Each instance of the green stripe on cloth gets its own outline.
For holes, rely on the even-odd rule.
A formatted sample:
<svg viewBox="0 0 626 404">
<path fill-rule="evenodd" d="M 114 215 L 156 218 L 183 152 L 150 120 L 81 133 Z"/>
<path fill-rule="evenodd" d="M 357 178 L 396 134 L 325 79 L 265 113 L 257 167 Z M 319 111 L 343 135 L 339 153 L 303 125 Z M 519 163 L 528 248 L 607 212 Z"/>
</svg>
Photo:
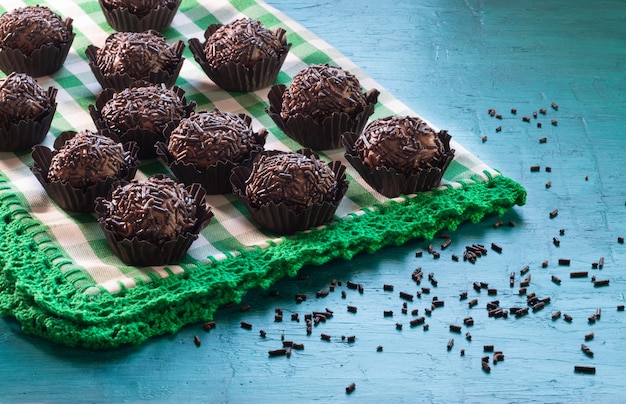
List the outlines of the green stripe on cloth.
<svg viewBox="0 0 626 404">
<path fill-rule="evenodd" d="M 206 197 L 216 216 L 190 248 L 186 257 L 176 265 L 141 268 L 125 265 L 111 253 L 93 214 L 68 214 L 52 203 L 30 171 L 31 153 L 0 153 L 0 298 L 0 313 L 15 316 L 26 330 L 64 344 L 100 348 L 140 342 L 151 336 L 175 331 L 188 323 L 210 319 L 215 309 L 223 304 L 240 300 L 244 292 L 254 287 L 266 287 L 283 276 L 293 276 L 303 265 L 322 264 L 336 258 L 349 259 L 361 251 L 372 252 L 389 245 L 397 245 L 417 237 L 430 238 L 441 229 L 453 229 L 464 221 L 478 222 L 487 214 L 501 214 L 515 205 L 525 203 L 525 189 L 488 166 L 455 141 L 452 133 L 456 155 L 438 190 L 389 200 L 373 190 L 346 161 L 340 149 L 326 151 L 320 155 L 329 160 L 341 160 L 346 164 L 350 185 L 332 223 L 291 237 L 277 237 L 256 227 L 243 205 L 233 195 L 213 195 Z M 365 89 L 377 88 L 381 93 L 373 118 L 391 115 L 417 115 L 387 92 L 343 55 L 287 16 L 261 2 L 253 0 L 209 0 L 203 1 L 184 1 L 171 26 L 164 33 L 170 42 L 202 37 L 208 23 L 226 22 L 245 16 L 259 19 L 268 26 L 285 28 L 293 45 L 277 81 L 287 85 L 295 74 L 311 63 L 326 63 L 343 67 L 356 75 Z M 62 15 L 73 18 L 77 36 L 63 68 L 52 76 L 38 79 L 44 87 L 53 86 L 59 89 L 57 112 L 44 145 L 51 146 L 55 137 L 65 130 L 96 129 L 87 110 L 101 90 L 87 65 L 84 50 L 90 43 L 100 47 L 112 30 L 105 22 L 94 0 L 55 3 L 53 8 Z M 252 116 L 254 129 L 266 128 L 269 132 L 266 149 L 295 150 L 302 147 L 281 132 L 266 113 L 268 88 L 249 93 L 226 92 L 216 87 L 206 76 L 186 48 L 184 64 L 176 84 L 185 90 L 188 99 L 197 102 L 197 110 L 218 108 Z M 141 163 L 137 178 L 170 171 L 159 160 Z M 46 4 L 41 1 L 16 2 L 0 0 L 0 6 L 8 10 L 24 5 Z"/>
</svg>

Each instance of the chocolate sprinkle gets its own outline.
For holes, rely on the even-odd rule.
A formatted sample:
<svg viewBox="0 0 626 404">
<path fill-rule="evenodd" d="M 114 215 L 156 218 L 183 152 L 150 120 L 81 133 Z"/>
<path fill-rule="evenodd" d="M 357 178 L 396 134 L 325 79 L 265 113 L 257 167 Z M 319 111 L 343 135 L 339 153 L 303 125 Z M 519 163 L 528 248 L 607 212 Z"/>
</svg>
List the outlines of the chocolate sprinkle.
<svg viewBox="0 0 626 404">
<path fill-rule="evenodd" d="M 424 121 L 416 117 L 404 117 L 391 116 L 384 118 L 380 118 L 370 123 L 355 142 L 354 148 L 364 163 L 371 168 L 383 167 L 392 168 L 398 172 L 407 175 L 417 174 L 421 170 L 440 166 L 445 154 L 444 146 L 434 130 Z"/>
<path fill-rule="evenodd" d="M 115 94 L 101 109 L 101 116 L 109 129 L 118 134 L 122 134 L 131 129 L 145 129 L 157 133 L 162 133 L 163 128 L 170 122 L 179 122 L 186 114 L 185 103 L 174 90 L 167 88 L 164 84 L 129 88 Z"/>
<path fill-rule="evenodd" d="M 251 69 L 257 63 L 266 58 L 270 58 L 279 59 L 283 49 L 283 45 L 277 34 L 263 26 L 260 21 L 245 18 L 241 18 L 231 23 L 220 27 L 206 40 L 204 52 L 208 63 L 216 69 L 225 64 L 232 63 L 240 63 Z"/>
<path fill-rule="evenodd" d="M 336 176 L 328 164 L 314 156 L 309 157 L 296 152 L 285 152 L 272 155 L 262 155 L 253 165 L 252 172 L 246 183 L 245 191 L 251 205 L 258 207 L 270 203 L 285 203 L 292 211 L 299 212 L 314 205 L 334 201 L 338 190 L 338 184 Z"/>
<path fill-rule="evenodd" d="M 172 47 L 168 45 L 164 36 L 153 30 L 142 32 L 119 32 L 112 34 L 106 39 L 104 46 L 96 51 L 96 63 L 104 76 L 112 76 L 118 74 L 126 74 L 137 79 L 145 78 L 151 73 L 163 71 L 173 72 L 181 60 Z"/>
<path fill-rule="evenodd" d="M 141 240 L 145 240 L 160 245 L 192 230 L 196 223 L 196 206 L 193 198 L 183 185 L 163 176 L 154 176 L 142 181 L 136 180 L 112 190 L 110 198 L 103 201 L 105 218 L 104 223 L 119 239 L 132 238 L 136 237 Z"/>
<path fill-rule="evenodd" d="M 45 45 L 52 45 L 60 48 L 71 40 L 72 33 L 70 19 L 62 20 L 60 16 L 53 12 L 48 7 L 42 6 L 30 6 L 15 9 L 0 16 L 0 49 L 18 49 L 26 55 L 29 55 L 35 50 Z"/>
<path fill-rule="evenodd" d="M 333 67 L 326 65 L 311 65 L 300 72 L 294 77 L 290 86 L 285 89 L 282 97 L 281 118 L 286 119 L 295 114 L 308 115 L 320 122 L 333 113 L 346 113 L 353 117 L 364 109 L 367 104 L 366 96 L 362 91 L 359 81 L 353 74 L 338 67 Z"/>
<path fill-rule="evenodd" d="M 8 128 L 11 123 L 17 123 L 22 120 L 29 120 L 37 117 L 51 107 L 51 102 L 47 95 L 47 91 L 40 86 L 35 79 L 26 74 L 13 72 L 7 77 L 0 80 L 0 127 Z"/>
<path fill-rule="evenodd" d="M 109 9 L 127 9 L 130 13 L 135 15 L 139 18 L 142 18 L 148 15 L 151 11 L 160 7 L 166 7 L 173 10 L 176 5 L 176 1 L 172 0 L 102 0 L 103 4 Z"/>
<path fill-rule="evenodd" d="M 205 169 L 221 161 L 239 163 L 250 156 L 251 152 L 257 143 L 250 123 L 241 116 L 228 112 L 223 112 L 216 108 L 212 111 L 203 111 L 193 114 L 188 118 L 183 119 L 178 126 L 170 134 L 168 144 L 168 151 L 175 160 L 192 164 L 201 169 Z"/>
<path fill-rule="evenodd" d="M 130 152 L 124 150 L 123 145 L 112 139 L 87 130 L 78 133 L 66 142 L 52 158 L 47 177 L 49 181 L 65 181 L 76 188 L 84 188 L 109 177 L 115 177 L 121 172 L 125 171 L 131 163 Z"/>
</svg>

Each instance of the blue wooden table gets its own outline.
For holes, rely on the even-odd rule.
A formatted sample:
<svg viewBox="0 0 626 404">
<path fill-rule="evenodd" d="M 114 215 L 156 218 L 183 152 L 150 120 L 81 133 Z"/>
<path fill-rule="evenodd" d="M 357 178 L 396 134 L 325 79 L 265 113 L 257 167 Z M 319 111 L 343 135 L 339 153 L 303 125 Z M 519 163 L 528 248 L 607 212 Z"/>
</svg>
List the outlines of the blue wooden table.
<svg viewBox="0 0 626 404">
<path fill-rule="evenodd" d="M 472 153 L 524 186 L 528 192 L 527 204 L 499 217 L 491 217 L 478 224 L 465 224 L 448 234 L 452 244 L 443 250 L 444 238 L 415 242 L 319 267 L 306 267 L 298 278 L 278 282 L 269 290 L 252 291 L 241 304 L 218 311 L 215 328 L 205 332 L 202 324 L 188 326 L 174 335 L 154 338 L 139 346 L 97 351 L 63 347 L 23 333 L 18 322 L 10 318 L 0 318 L 0 402 L 307 402 L 311 401 L 398 402 L 616 402 L 626 400 L 623 366 L 626 360 L 624 296 L 626 249 L 620 238 L 626 236 L 626 185 L 623 174 L 626 118 L 626 6 L 622 1 L 532 0 L 522 2 L 441 0 L 397 1 L 341 0 L 306 2 L 271 0 L 267 1 L 333 45 L 399 99 L 440 128 L 446 129 Z M 484 244 L 489 252 L 474 262 L 452 259 L 473 244 Z M 304 324 L 304 313 L 333 311 L 307 335 Z M 292 349 L 290 356 L 269 357 L 268 351 L 282 348 L 284 340 L 304 345 L 304 349 Z M 425 276 L 419 285 L 411 277 L 418 266 Z M 595 374 L 575 372 L 576 365 L 595 369 Z M 438 260 L 428 253 L 429 244 L 442 253 Z M 324 298 L 315 294 L 333 285 L 335 289 Z M 519 285 L 530 275 L 526 296 Z M 495 364 L 492 349 L 505 355 Z M 505 319 L 489 305 L 507 310 Z M 294 295 L 305 294 L 308 299 L 298 304 Z M 489 370 L 481 365 L 483 357 L 489 357 Z M 543 305 L 526 298 L 533 292 Z M 241 328 L 241 321 L 254 325 L 251 330 Z M 511 308 L 527 308 L 518 317 Z M 413 300 L 403 299 L 400 292 L 412 294 Z M 362 285 L 362 293 L 348 285 Z M 487 113 L 493 108 L 501 119 Z M 586 277 L 571 277 L 586 271 Z"/>
</svg>

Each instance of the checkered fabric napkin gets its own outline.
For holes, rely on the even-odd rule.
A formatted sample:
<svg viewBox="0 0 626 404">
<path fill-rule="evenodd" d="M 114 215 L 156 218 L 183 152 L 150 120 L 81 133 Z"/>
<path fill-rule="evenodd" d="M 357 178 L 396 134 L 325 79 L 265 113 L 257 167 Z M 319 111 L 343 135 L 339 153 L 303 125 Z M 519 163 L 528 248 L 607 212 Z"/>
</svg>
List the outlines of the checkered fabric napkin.
<svg viewBox="0 0 626 404">
<path fill-rule="evenodd" d="M 232 195 L 212 195 L 207 197 L 215 217 L 190 248 L 185 259 L 177 265 L 141 268 L 124 265 L 110 250 L 93 214 L 68 214 L 53 203 L 31 172 L 32 159 L 29 152 L 0 153 L 0 177 L 4 176 L 0 195 L 37 227 L 35 239 L 39 249 L 46 253 L 52 268 L 63 275 L 59 283 L 69 282 L 77 295 L 88 296 L 126 294 L 130 290 L 161 282 L 165 278 L 186 279 L 183 274 L 231 260 L 249 251 L 276 248 L 287 241 L 301 248 L 309 242 L 306 233 L 297 237 L 297 241 L 264 232 L 257 227 L 241 203 Z M 344 68 L 357 76 L 365 90 L 377 88 L 381 93 L 372 119 L 392 115 L 417 115 L 396 99 L 339 52 L 287 16 L 260 1 L 250 0 L 184 0 L 170 27 L 162 32 L 169 42 L 198 38 L 202 41 L 204 31 L 211 23 L 227 23 L 244 16 L 257 19 L 270 29 L 283 27 L 292 46 L 277 81 L 288 85 L 295 74 L 310 64 L 327 63 Z M 50 146 L 57 135 L 66 130 L 96 129 L 87 109 L 102 90 L 89 68 L 85 51 L 89 45 L 102 46 L 107 36 L 114 32 L 105 20 L 97 0 L 81 0 L 49 2 L 40 1 L 0 0 L 0 13 L 28 5 L 46 5 L 63 17 L 72 17 L 76 37 L 64 66 L 55 74 L 37 79 L 44 88 L 51 86 L 58 88 L 58 107 L 50 130 L 43 144 Z M 265 127 L 269 132 L 265 149 L 296 150 L 302 147 L 281 132 L 266 113 L 268 88 L 249 93 L 226 92 L 214 85 L 195 61 L 188 47 L 184 53 L 185 61 L 176 84 L 186 91 L 186 98 L 197 103 L 197 110 L 218 108 L 235 113 L 246 113 L 252 117 L 255 131 Z M 380 221 L 386 220 L 382 213 L 386 204 L 406 201 L 414 196 L 396 198 L 391 202 L 373 190 L 345 160 L 342 148 L 320 154 L 328 160 L 341 160 L 348 168 L 349 189 L 336 214 L 338 222 L 348 222 L 358 216 L 381 214 Z M 446 172 L 440 188 L 444 193 L 505 179 L 499 172 L 488 166 L 455 141 L 453 132 L 452 148 L 456 150 L 455 158 Z M 522 188 L 513 183 L 511 201 L 494 207 L 487 194 L 484 206 L 468 216 L 459 215 L 460 220 L 479 220 L 484 214 L 500 213 L 515 204 L 522 204 L 525 194 Z M 157 160 L 143 162 L 135 178 L 145 178 L 156 173 L 170 174 L 167 167 Z M 47 315 L 59 315 L 58 308 L 52 309 L 42 302 L 38 308 Z M 5 284 L 3 293 L 13 291 L 5 273 Z M 140 308 L 145 302 L 140 296 L 132 302 Z M 245 287 L 264 286 L 259 281 L 251 282 Z M 349 258 L 354 251 L 342 251 L 341 256 Z M 47 285 L 49 296 L 54 296 L 54 286 Z M 0 309 L 15 315 L 16 311 L 5 306 Z M 66 320 L 78 328 L 76 317 Z M 163 332 L 158 330 L 144 332 L 143 336 Z M 45 334 L 42 328 L 34 327 L 33 332 Z M 265 279 L 274 280 L 283 274 L 276 274 Z M 142 339 L 132 337 L 124 341 L 136 342 Z M 304 259 L 302 265 L 315 262 Z M 64 285 L 64 293 L 73 293 Z M 431 236 L 434 228 L 424 233 Z M 94 345 L 79 341 L 75 344 Z"/>
</svg>

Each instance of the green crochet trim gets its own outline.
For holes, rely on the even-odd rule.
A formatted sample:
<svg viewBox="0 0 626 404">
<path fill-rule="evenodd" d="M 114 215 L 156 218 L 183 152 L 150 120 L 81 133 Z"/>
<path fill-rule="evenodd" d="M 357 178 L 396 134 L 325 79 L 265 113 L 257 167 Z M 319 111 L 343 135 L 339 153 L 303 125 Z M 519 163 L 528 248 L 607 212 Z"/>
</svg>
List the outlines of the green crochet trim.
<svg viewBox="0 0 626 404">
<path fill-rule="evenodd" d="M 192 269 L 180 275 L 160 279 L 112 294 L 105 292 L 93 295 L 82 293 L 67 279 L 72 276 L 61 269 L 69 264 L 61 252 L 44 242 L 46 235 L 41 233 L 41 226 L 31 216 L 17 197 L 7 192 L 10 188 L 5 184 L 0 189 L 0 277 L 0 314 L 15 316 L 25 332 L 38 335 L 65 345 L 93 348 L 110 348 L 125 344 L 138 344 L 150 337 L 175 332 L 187 324 L 210 320 L 217 309 L 226 303 L 239 302 L 246 291 L 256 287 L 267 288 L 280 278 L 295 276 L 304 265 L 320 265 L 337 258 L 349 259 L 361 252 L 374 252 L 388 245 L 400 245 L 414 238 L 430 239 L 442 229 L 454 230 L 461 222 L 470 221 L 476 223 L 489 214 L 500 215 L 514 206 L 525 204 L 526 192 L 518 183 L 503 176 L 498 176 L 486 182 L 467 184 L 460 188 L 419 194 L 414 197 L 391 200 L 333 223 L 324 228 L 300 233 L 266 248 L 256 248 L 244 251 L 239 255 Z"/>
</svg>

